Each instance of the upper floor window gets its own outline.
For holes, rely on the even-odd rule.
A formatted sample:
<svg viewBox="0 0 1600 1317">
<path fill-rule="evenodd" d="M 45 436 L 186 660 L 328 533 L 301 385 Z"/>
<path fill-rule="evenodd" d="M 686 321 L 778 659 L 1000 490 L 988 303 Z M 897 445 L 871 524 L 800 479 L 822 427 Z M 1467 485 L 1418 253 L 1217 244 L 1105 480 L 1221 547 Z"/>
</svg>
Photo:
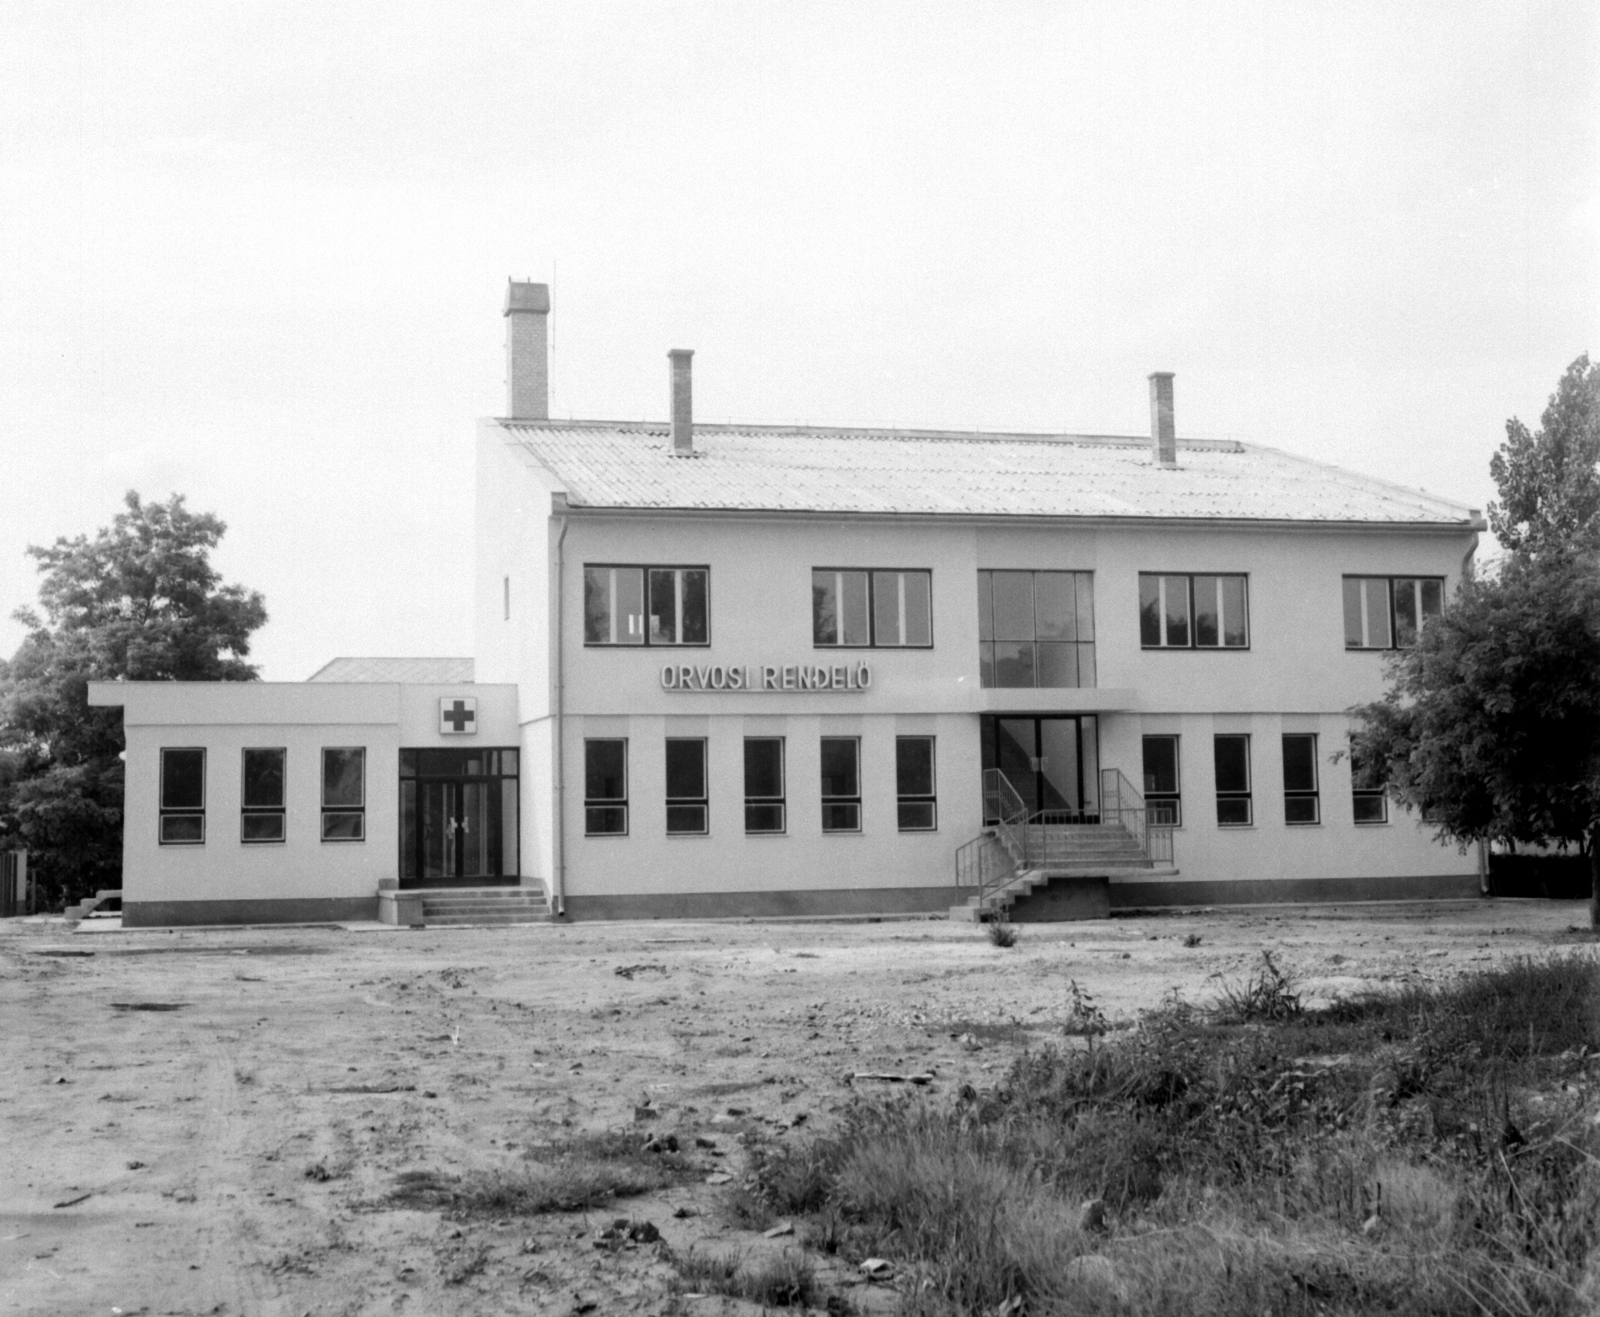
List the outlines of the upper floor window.
<svg viewBox="0 0 1600 1317">
<path fill-rule="evenodd" d="M 1249 644 L 1247 576 L 1240 574 L 1139 574 L 1141 645 L 1145 648 L 1247 648 Z"/>
<path fill-rule="evenodd" d="M 241 805 L 241 842 L 246 843 L 271 843 L 285 841 L 285 772 L 286 750 L 282 748 L 250 749 L 243 749 Z"/>
<path fill-rule="evenodd" d="M 205 750 L 201 748 L 163 748 L 160 752 L 160 785 L 159 844 L 203 844 L 205 839 Z"/>
<path fill-rule="evenodd" d="M 851 569 L 822 568 L 813 570 L 812 600 L 814 645 L 819 646 L 860 647 L 932 647 L 931 610 L 931 573 L 925 570 Z"/>
<path fill-rule="evenodd" d="M 584 639 L 586 645 L 708 645 L 708 567 L 657 567 L 584 565 Z"/>
<path fill-rule="evenodd" d="M 1406 648 L 1415 644 L 1423 623 L 1442 614 L 1444 578 L 1422 577 L 1368 577 L 1344 576 L 1343 581 L 1343 603 L 1346 649 L 1377 649 Z"/>
<path fill-rule="evenodd" d="M 996 571 L 978 572 L 980 663 L 980 680 L 983 687 L 1059 688 L 1096 686 L 1096 671 L 1092 573 L 1063 571 Z"/>
</svg>

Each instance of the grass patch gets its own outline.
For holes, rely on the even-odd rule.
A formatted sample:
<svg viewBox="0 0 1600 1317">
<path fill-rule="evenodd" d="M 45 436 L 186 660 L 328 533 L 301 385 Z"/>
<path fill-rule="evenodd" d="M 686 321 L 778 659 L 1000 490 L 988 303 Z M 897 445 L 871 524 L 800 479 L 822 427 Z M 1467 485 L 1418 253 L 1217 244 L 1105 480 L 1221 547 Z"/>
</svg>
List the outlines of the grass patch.
<svg viewBox="0 0 1600 1317">
<path fill-rule="evenodd" d="M 1287 971 L 1270 959 L 1206 1009 L 1171 1000 L 1127 1032 L 1090 1047 L 1049 1047 L 1022 1055 L 996 1087 L 947 1105 L 908 1096 L 850 1108 L 835 1131 L 808 1143 L 751 1148 L 758 1192 L 774 1212 L 803 1217 L 802 1239 L 849 1258 L 890 1257 L 904 1273 L 907 1313 L 928 1317 L 1023 1307 L 1031 1315 L 1127 1311 L 1201 1315 L 1261 1312 L 1350 1316 L 1382 1311 L 1448 1316 L 1587 1312 L 1590 1254 L 1600 1260 L 1600 1131 L 1592 1122 L 1600 1046 L 1600 975 L 1592 958 L 1577 954 L 1517 962 L 1433 987 L 1413 987 L 1320 1010 L 1305 1009 Z M 1098 1198 L 1107 1208 L 1106 1230 L 1083 1205 Z"/>
<path fill-rule="evenodd" d="M 521 1216 L 592 1209 L 613 1199 L 646 1193 L 697 1178 L 698 1173 L 685 1156 L 671 1153 L 645 1152 L 639 1135 L 616 1131 L 581 1136 L 528 1150 L 523 1166 L 452 1176 L 430 1170 L 413 1170 L 400 1174 L 387 1199 L 392 1206 L 444 1210 L 456 1215 Z"/>
<path fill-rule="evenodd" d="M 992 945 L 1001 948 L 1013 948 L 1020 939 L 1020 929 L 1010 921 L 1005 912 L 1001 911 L 985 922 L 986 934 Z"/>
<path fill-rule="evenodd" d="M 718 1294 L 759 1304 L 766 1308 L 797 1308 L 822 1307 L 826 1301 L 816 1281 L 814 1265 L 802 1254 L 789 1250 L 754 1261 L 747 1261 L 739 1257 L 716 1257 L 691 1250 L 675 1262 L 678 1271 L 677 1288 L 680 1293 Z"/>
</svg>

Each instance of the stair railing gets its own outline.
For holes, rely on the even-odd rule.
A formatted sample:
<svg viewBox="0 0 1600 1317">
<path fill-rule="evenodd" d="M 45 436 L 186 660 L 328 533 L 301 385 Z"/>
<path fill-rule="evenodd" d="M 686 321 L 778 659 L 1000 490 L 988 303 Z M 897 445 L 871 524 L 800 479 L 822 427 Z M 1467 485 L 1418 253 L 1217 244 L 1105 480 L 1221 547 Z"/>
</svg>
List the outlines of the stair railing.
<svg viewBox="0 0 1600 1317">
<path fill-rule="evenodd" d="M 1173 858 L 1173 811 L 1165 802 L 1147 806 L 1142 795 L 1118 768 L 1101 769 L 1101 809 L 1103 821 L 1117 823 L 1139 840 L 1146 854 L 1152 862 L 1171 863 Z"/>
</svg>

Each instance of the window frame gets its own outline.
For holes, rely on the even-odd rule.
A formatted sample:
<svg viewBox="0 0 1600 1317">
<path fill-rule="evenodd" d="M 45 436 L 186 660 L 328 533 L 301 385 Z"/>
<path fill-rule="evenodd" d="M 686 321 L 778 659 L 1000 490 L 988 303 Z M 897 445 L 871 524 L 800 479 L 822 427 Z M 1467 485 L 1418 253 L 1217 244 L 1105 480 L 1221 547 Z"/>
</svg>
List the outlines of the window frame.
<svg viewBox="0 0 1600 1317">
<path fill-rule="evenodd" d="M 366 746 L 322 746 L 320 758 L 321 767 L 320 790 L 321 805 L 319 834 L 321 842 L 329 844 L 362 843 L 366 840 L 365 826 L 367 783 Z M 353 753 L 359 756 L 361 768 L 361 800 L 359 806 L 341 802 L 329 805 L 328 756 L 337 753 Z M 357 830 L 353 835 L 329 836 L 329 819 L 346 816 L 355 820 Z"/>
<path fill-rule="evenodd" d="M 782 736 L 747 736 L 743 737 L 744 835 L 749 836 L 780 836 L 787 834 L 786 779 L 786 738 Z M 750 791 L 750 773 L 749 750 L 752 743 L 776 744 L 776 761 L 779 793 L 775 795 L 752 795 Z M 751 808 L 776 808 L 778 823 L 776 828 L 751 828 L 750 823 Z"/>
<path fill-rule="evenodd" d="M 287 762 L 287 747 L 242 747 L 240 765 L 240 840 L 242 845 L 263 845 L 284 844 L 286 840 Z M 275 806 L 252 805 L 249 801 L 249 757 L 253 754 L 276 754 L 279 758 L 279 804 Z M 249 820 L 275 817 L 278 821 L 278 835 L 274 837 L 252 837 L 248 835 Z"/>
<path fill-rule="evenodd" d="M 158 844 L 165 846 L 189 846 L 204 845 L 206 841 L 206 811 L 208 756 L 206 747 L 198 746 L 159 747 L 158 816 Z M 200 769 L 200 802 L 198 806 L 168 806 L 167 758 L 169 754 L 198 754 Z M 198 819 L 200 834 L 196 837 L 168 837 L 167 821 L 171 820 Z"/>
<path fill-rule="evenodd" d="M 1217 809 L 1217 827 L 1222 828 L 1244 828 L 1253 827 L 1255 823 L 1253 811 L 1253 769 L 1251 761 L 1251 733 L 1218 733 L 1213 736 L 1214 781 L 1213 786 Z M 1216 753 L 1223 741 L 1242 741 L 1244 748 L 1243 760 L 1245 777 L 1245 789 L 1241 791 L 1235 790 L 1223 791 L 1217 778 L 1216 769 Z M 1224 801 L 1231 802 L 1244 801 L 1246 817 L 1242 820 L 1226 820 L 1222 817 Z"/>
<path fill-rule="evenodd" d="M 853 649 L 930 650 L 934 648 L 934 612 L 931 568 L 817 566 L 812 568 L 811 606 L 813 617 L 813 648 L 827 650 Z M 816 577 L 824 573 L 833 573 L 837 579 L 846 574 L 863 574 L 866 578 L 867 591 L 866 610 L 868 640 L 864 643 L 820 640 L 816 602 Z M 914 575 L 924 577 L 927 582 L 928 616 L 928 638 L 925 643 L 889 642 L 880 640 L 878 634 L 878 597 L 877 576 L 891 574 L 903 577 Z M 899 622 L 903 635 L 905 628 L 905 593 L 902 581 L 900 588 Z M 841 591 L 842 581 L 836 580 L 834 589 Z"/>
<path fill-rule="evenodd" d="M 1341 622 L 1344 629 L 1344 648 L 1346 652 L 1388 652 L 1413 648 L 1420 640 L 1422 631 L 1431 617 L 1441 617 L 1445 611 L 1447 577 L 1419 574 L 1381 575 L 1345 573 L 1341 575 Z M 1384 605 L 1389 635 L 1387 645 L 1376 645 L 1368 643 L 1352 644 L 1349 639 L 1348 586 L 1352 581 L 1359 586 L 1359 613 L 1364 643 L 1369 633 L 1370 612 L 1367 602 L 1367 584 L 1373 582 L 1383 582 L 1385 595 Z M 1396 584 L 1403 581 L 1411 583 L 1419 620 L 1414 638 L 1407 644 L 1400 643 L 1400 636 Z M 1432 583 L 1437 583 L 1439 596 L 1439 611 L 1431 615 L 1423 616 L 1423 586 Z"/>
<path fill-rule="evenodd" d="M 1358 769 L 1356 757 L 1352 746 L 1350 757 L 1352 809 L 1352 821 L 1356 827 L 1370 827 L 1385 826 L 1390 823 L 1390 814 L 1386 788 L 1361 788 L 1356 786 Z M 1380 817 L 1365 819 L 1359 817 L 1359 806 L 1364 801 L 1369 802 L 1374 799 L 1378 800 Z"/>
<path fill-rule="evenodd" d="M 664 742 L 666 836 L 709 836 L 708 737 L 665 737 Z M 676 744 L 699 746 L 700 793 L 694 796 L 673 796 L 672 788 L 671 747 Z M 696 828 L 673 827 L 673 810 L 699 809 L 700 825 Z"/>
<path fill-rule="evenodd" d="M 585 562 L 580 577 L 584 592 L 581 610 L 584 647 L 627 650 L 655 648 L 671 649 L 708 648 L 712 642 L 712 609 L 709 565 L 691 563 Z M 589 637 L 587 601 L 588 573 L 592 571 L 639 571 L 641 575 L 642 635 L 638 642 L 616 639 L 594 640 Z M 682 635 L 683 618 L 684 572 L 703 572 L 705 579 L 705 640 L 658 640 L 652 638 L 651 574 L 655 572 L 675 572 L 675 598 L 674 604 L 677 634 Z M 611 611 L 611 635 L 616 633 L 615 602 L 615 585 L 613 578 L 609 603 Z"/>
<path fill-rule="evenodd" d="M 857 736 L 820 736 L 819 741 L 819 779 L 822 831 L 826 835 L 857 834 L 863 832 L 863 814 L 861 788 L 861 738 Z M 851 747 L 853 759 L 854 793 L 829 793 L 826 761 L 827 747 L 830 742 Z M 854 810 L 854 826 L 836 826 L 830 823 L 830 809 Z"/>
<path fill-rule="evenodd" d="M 1095 604 L 1095 571 L 1075 568 L 1016 568 L 994 567 L 978 569 L 977 594 L 978 598 L 979 688 L 986 690 L 1077 690 L 1098 688 L 1098 627 Z M 1001 638 L 996 634 L 993 578 L 998 574 L 1029 576 L 1032 639 Z M 1038 604 L 1038 578 L 1042 576 L 1068 576 L 1073 578 L 1073 639 L 1040 634 Z M 1072 647 L 1077 681 L 1070 686 L 1041 683 L 1040 646 Z M 1027 685 L 1002 684 L 995 680 L 999 667 L 998 647 L 1002 645 L 1027 646 L 1031 653 L 1032 683 Z M 1082 637 L 1086 598 L 1089 638 Z M 1084 682 L 1086 655 L 1089 680 Z"/>
<path fill-rule="evenodd" d="M 1147 651 L 1249 652 L 1253 646 L 1253 629 L 1250 616 L 1250 573 L 1233 571 L 1180 571 L 1141 570 L 1139 574 L 1140 648 Z M 1242 598 L 1244 633 L 1244 644 L 1232 645 L 1226 643 L 1226 619 L 1219 613 L 1219 644 L 1200 644 L 1198 637 L 1198 611 L 1196 602 L 1195 581 L 1200 578 L 1210 578 L 1218 580 L 1237 579 L 1242 583 Z M 1173 578 L 1183 579 L 1185 592 L 1186 642 L 1181 644 L 1168 643 L 1166 620 L 1166 581 Z M 1143 628 L 1144 581 L 1148 578 L 1156 579 L 1158 616 L 1160 620 L 1157 644 L 1146 641 Z"/>
<path fill-rule="evenodd" d="M 1170 822 L 1160 823 L 1150 817 L 1150 825 L 1182 828 L 1181 743 L 1181 735 L 1169 733 L 1141 734 L 1141 774 L 1145 788 L 1143 794 L 1148 816 L 1155 806 L 1171 804 L 1172 810 Z M 1173 770 L 1174 790 L 1170 792 L 1152 791 L 1147 784 L 1151 775 L 1145 767 L 1144 750 L 1150 741 L 1171 741 L 1173 748 Z"/>
<path fill-rule="evenodd" d="M 1320 786 L 1321 778 L 1318 762 L 1318 736 L 1314 733 L 1281 733 L 1283 764 L 1284 820 L 1286 826 L 1293 827 L 1321 826 L 1322 820 L 1320 808 Z M 1289 742 L 1302 740 L 1310 742 L 1311 788 L 1291 789 L 1289 785 Z M 1290 818 L 1292 801 L 1310 800 L 1313 818 L 1305 819 Z"/>
<path fill-rule="evenodd" d="M 584 737 L 584 836 L 592 838 L 627 837 L 630 832 L 630 801 L 629 742 L 627 737 Z M 590 747 L 598 744 L 617 745 L 621 746 L 621 765 L 620 772 L 621 794 L 617 796 L 589 796 L 590 765 Z M 596 811 L 620 810 L 621 828 L 594 829 L 590 824 Z"/>
<path fill-rule="evenodd" d="M 896 759 L 896 810 L 897 832 L 936 832 L 938 828 L 937 785 L 937 737 L 930 734 L 896 735 L 895 741 Z M 905 742 L 922 742 L 927 744 L 929 789 L 927 793 L 907 791 L 901 774 L 900 747 Z M 907 808 L 917 808 L 925 805 L 928 809 L 929 823 L 908 825 L 905 812 Z"/>
</svg>

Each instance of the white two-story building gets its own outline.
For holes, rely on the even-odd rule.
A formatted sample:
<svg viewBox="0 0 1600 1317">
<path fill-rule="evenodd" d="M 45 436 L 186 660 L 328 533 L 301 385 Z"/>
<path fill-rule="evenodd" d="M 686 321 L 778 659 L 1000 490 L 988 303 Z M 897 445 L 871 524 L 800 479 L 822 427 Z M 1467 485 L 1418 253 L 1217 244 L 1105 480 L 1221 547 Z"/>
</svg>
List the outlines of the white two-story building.
<svg viewBox="0 0 1600 1317">
<path fill-rule="evenodd" d="M 687 351 L 670 352 L 670 420 L 664 424 L 553 420 L 546 415 L 545 287 L 513 283 L 508 300 L 508 415 L 478 426 L 476 630 L 472 660 L 336 660 L 309 682 L 200 685 L 96 683 L 92 702 L 123 705 L 128 738 L 124 908 L 129 925 L 420 916 L 451 909 L 483 914 L 496 894 L 568 919 L 939 912 L 1031 871 L 1018 916 L 1175 904 L 1474 895 L 1477 865 L 1377 793 L 1352 790 L 1347 709 L 1382 694 L 1383 659 L 1448 604 L 1484 526 L 1475 510 L 1264 447 L 1174 437 L 1171 375 L 1151 375 L 1151 437 L 953 433 L 696 424 Z"/>
</svg>

